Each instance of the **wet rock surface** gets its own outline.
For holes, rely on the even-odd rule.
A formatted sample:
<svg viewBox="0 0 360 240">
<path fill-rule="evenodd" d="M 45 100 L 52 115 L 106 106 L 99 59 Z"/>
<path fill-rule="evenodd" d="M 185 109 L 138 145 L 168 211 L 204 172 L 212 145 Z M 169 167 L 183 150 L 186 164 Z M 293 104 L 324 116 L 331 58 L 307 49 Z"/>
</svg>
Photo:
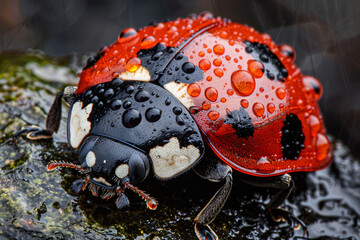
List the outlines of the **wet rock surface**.
<svg viewBox="0 0 360 240">
<path fill-rule="evenodd" d="M 14 132 L 25 125 L 37 125 L 44 127 L 46 114 L 56 93 L 67 85 L 75 85 L 77 81 L 76 74 L 87 59 L 76 55 L 62 58 L 50 58 L 38 52 L 31 51 L 22 53 L 0 53 L 0 235 L 0 239 L 194 239 L 193 219 L 221 185 L 200 179 L 191 172 L 171 181 L 163 182 L 150 176 L 139 187 L 160 201 L 157 211 L 146 210 L 146 204 L 136 195 L 131 192 L 127 192 L 131 205 L 127 211 L 121 211 L 115 208 L 114 198 L 107 201 L 92 196 L 88 190 L 75 195 L 70 188 L 72 182 L 82 176 L 72 169 L 64 169 L 48 172 L 45 167 L 51 160 L 77 162 L 77 153 L 72 151 L 66 144 L 66 120 L 68 108 L 64 105 L 60 131 L 53 140 L 36 142 L 20 137 L 16 146 L 11 143 Z M 347 148 L 338 140 L 332 139 L 334 154 L 333 164 L 329 168 L 316 172 L 292 174 L 296 184 L 293 192 L 283 206 L 304 221 L 308 227 L 309 239 L 360 239 L 360 162 L 350 154 Z M 221 239 L 304 239 L 302 230 L 291 231 L 286 223 L 274 223 L 268 214 L 266 205 L 277 190 L 252 187 L 240 181 L 240 174 L 234 173 L 234 187 L 226 205 L 211 226 Z"/>
</svg>

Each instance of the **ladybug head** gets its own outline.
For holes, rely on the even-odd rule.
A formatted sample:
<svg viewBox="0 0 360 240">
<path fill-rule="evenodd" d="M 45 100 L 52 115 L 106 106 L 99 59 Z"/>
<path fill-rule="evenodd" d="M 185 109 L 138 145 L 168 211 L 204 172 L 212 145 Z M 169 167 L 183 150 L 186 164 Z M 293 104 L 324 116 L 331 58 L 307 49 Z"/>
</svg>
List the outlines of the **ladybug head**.
<svg viewBox="0 0 360 240">
<path fill-rule="evenodd" d="M 124 193 L 125 188 L 129 188 L 142 196 L 143 192 L 132 185 L 132 184 L 141 182 L 145 179 L 149 172 L 150 168 L 149 160 L 142 150 L 130 145 L 106 137 L 90 135 L 84 141 L 81 145 L 79 153 L 79 159 L 82 165 L 77 165 L 69 163 L 50 163 L 47 169 L 52 170 L 58 167 L 68 167 L 75 168 L 82 171 L 86 175 L 85 179 L 76 180 L 72 186 L 73 191 L 77 193 L 89 186 L 90 190 L 94 196 L 100 196 L 104 199 L 108 199 L 115 195 L 119 195 L 116 204 L 118 208 L 123 208 L 129 206 L 129 201 Z M 156 205 L 155 201 L 149 198 L 148 205 L 152 209 Z"/>
</svg>

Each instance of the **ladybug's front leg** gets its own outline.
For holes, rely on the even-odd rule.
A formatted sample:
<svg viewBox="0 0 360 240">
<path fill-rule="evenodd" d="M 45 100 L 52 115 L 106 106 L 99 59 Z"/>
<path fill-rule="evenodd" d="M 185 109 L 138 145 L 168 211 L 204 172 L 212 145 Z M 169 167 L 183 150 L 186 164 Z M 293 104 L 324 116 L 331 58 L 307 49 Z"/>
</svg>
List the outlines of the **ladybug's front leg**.
<svg viewBox="0 0 360 240">
<path fill-rule="evenodd" d="M 67 103 L 71 103 L 75 96 L 76 87 L 66 87 L 65 89 L 57 94 L 51 107 L 47 115 L 46 122 L 46 127 L 47 128 L 43 129 L 37 126 L 26 126 L 21 129 L 14 134 L 14 142 L 15 144 L 18 137 L 23 134 L 27 134 L 27 139 L 35 140 L 48 139 L 52 137 L 54 133 L 58 131 L 60 125 L 61 117 L 61 111 L 62 99 L 64 99 Z"/>
<path fill-rule="evenodd" d="M 215 182 L 224 182 L 223 186 L 217 191 L 211 199 L 206 205 L 200 212 L 195 219 L 195 232 L 198 238 L 202 240 L 214 240 L 219 238 L 214 231 L 208 225 L 214 220 L 221 210 L 225 204 L 227 199 L 230 194 L 232 186 L 232 172 L 231 167 L 217 160 L 215 156 L 205 156 L 205 158 L 200 164 L 196 166 L 195 171 L 199 176 L 210 181 Z"/>
</svg>

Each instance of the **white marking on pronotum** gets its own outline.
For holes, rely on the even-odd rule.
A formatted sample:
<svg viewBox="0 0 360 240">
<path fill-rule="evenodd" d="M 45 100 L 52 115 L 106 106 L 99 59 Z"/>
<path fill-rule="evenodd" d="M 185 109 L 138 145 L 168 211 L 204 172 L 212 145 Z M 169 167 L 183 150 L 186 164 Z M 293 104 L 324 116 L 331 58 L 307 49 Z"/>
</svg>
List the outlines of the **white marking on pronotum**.
<svg viewBox="0 0 360 240">
<path fill-rule="evenodd" d="M 72 109 L 70 120 L 69 140 L 71 147 L 75 148 L 75 149 L 79 147 L 84 138 L 88 135 L 91 129 L 91 124 L 88 118 L 91 112 L 93 107 L 93 103 L 88 104 L 86 107 L 82 109 L 83 103 L 84 102 L 79 101 L 75 103 L 74 102 Z"/>
<path fill-rule="evenodd" d="M 160 178 L 169 178 L 173 177 L 187 169 L 193 165 L 200 156 L 200 152 L 197 148 L 192 145 L 188 145 L 187 147 L 181 147 L 179 141 L 175 136 L 169 140 L 169 142 L 163 146 L 157 146 L 150 150 L 149 155 L 152 161 L 154 174 Z"/>
<path fill-rule="evenodd" d="M 108 186 L 113 186 L 102 177 L 98 177 L 100 178 L 91 178 L 95 181 L 101 183 Z"/>
<path fill-rule="evenodd" d="M 118 166 L 115 171 L 115 175 L 119 178 L 121 179 L 125 177 L 129 174 L 129 166 L 126 164 L 122 164 Z"/>
<path fill-rule="evenodd" d="M 95 165 L 96 163 L 96 157 L 94 153 L 95 152 L 89 151 L 87 155 L 86 156 L 85 160 L 88 167 L 91 167 Z"/>
<path fill-rule="evenodd" d="M 177 83 L 173 81 L 172 82 L 166 83 L 164 86 L 164 88 L 174 95 L 188 110 L 190 107 L 195 105 L 192 98 L 187 92 L 187 88 L 189 84 L 185 83 Z"/>
<path fill-rule="evenodd" d="M 149 72 L 146 68 L 141 66 L 139 69 L 134 72 L 127 71 L 123 72 L 119 75 L 119 78 L 125 81 L 150 81 L 151 77 Z"/>
</svg>

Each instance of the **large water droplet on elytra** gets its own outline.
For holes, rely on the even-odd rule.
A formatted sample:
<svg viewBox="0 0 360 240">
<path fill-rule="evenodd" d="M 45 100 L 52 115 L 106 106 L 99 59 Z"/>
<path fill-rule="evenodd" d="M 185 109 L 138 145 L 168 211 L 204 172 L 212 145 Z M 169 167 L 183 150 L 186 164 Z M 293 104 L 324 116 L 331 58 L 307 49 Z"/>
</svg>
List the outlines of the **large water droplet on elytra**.
<svg viewBox="0 0 360 240">
<path fill-rule="evenodd" d="M 199 65 L 200 69 L 205 70 L 209 70 L 211 67 L 211 62 L 207 59 L 203 59 L 199 61 Z"/>
<path fill-rule="evenodd" d="M 316 116 L 312 115 L 308 118 L 308 123 L 310 127 L 310 131 L 313 138 L 314 137 L 317 135 L 321 128 L 321 124 L 319 119 Z"/>
<path fill-rule="evenodd" d="M 259 78 L 263 76 L 264 70 L 264 65 L 259 61 L 253 60 L 249 60 L 248 63 L 248 69 L 251 74 L 256 78 Z"/>
<path fill-rule="evenodd" d="M 140 46 L 143 49 L 147 49 L 151 48 L 155 46 L 157 42 L 155 37 L 151 36 L 149 36 L 145 38 L 141 41 Z"/>
<path fill-rule="evenodd" d="M 247 108 L 249 106 L 249 102 L 245 99 L 242 99 L 240 102 L 240 103 L 243 108 Z"/>
<path fill-rule="evenodd" d="M 268 103 L 267 105 L 267 109 L 270 114 L 272 114 L 275 110 L 275 105 L 272 103 Z"/>
<path fill-rule="evenodd" d="M 190 96 L 195 97 L 199 96 L 201 92 L 201 90 L 200 86 L 196 83 L 191 83 L 193 84 L 188 85 L 187 90 L 187 92 Z"/>
<path fill-rule="evenodd" d="M 202 104 L 203 111 L 204 110 L 209 110 L 211 107 L 211 103 L 207 101 L 204 101 Z"/>
<path fill-rule="evenodd" d="M 328 155 L 330 149 L 330 145 L 329 141 L 325 135 L 319 133 L 316 137 L 316 144 L 317 160 L 321 161 L 325 159 Z"/>
<path fill-rule="evenodd" d="M 125 127 L 130 128 L 136 127 L 136 126 L 140 124 L 141 120 L 141 114 L 135 109 L 129 109 L 124 112 L 122 116 L 122 122 Z"/>
<path fill-rule="evenodd" d="M 215 88 L 211 87 L 210 87 L 206 89 L 205 92 L 205 97 L 210 101 L 215 102 L 217 100 L 218 96 L 218 92 Z"/>
<path fill-rule="evenodd" d="M 322 86 L 320 82 L 315 78 L 311 76 L 303 76 L 302 79 L 307 97 L 314 100 L 318 100 L 322 95 Z"/>
<path fill-rule="evenodd" d="M 122 44 L 128 43 L 126 44 L 132 44 L 137 39 L 138 35 L 137 31 L 133 28 L 127 28 L 120 33 L 118 37 L 118 42 Z"/>
<path fill-rule="evenodd" d="M 185 73 L 190 74 L 194 72 L 195 71 L 195 67 L 193 63 L 189 62 L 185 62 L 182 66 L 182 69 Z"/>
<path fill-rule="evenodd" d="M 222 77 L 224 74 L 223 70 L 219 68 L 215 68 L 214 70 L 214 74 L 218 77 Z"/>
<path fill-rule="evenodd" d="M 282 44 L 284 45 L 280 45 L 279 48 L 280 52 L 287 58 L 291 59 L 293 61 L 295 60 L 296 54 L 293 48 L 290 46 L 286 44 Z"/>
<path fill-rule="evenodd" d="M 125 65 L 126 69 L 130 72 L 134 72 L 138 70 L 140 68 L 141 64 L 141 59 L 136 57 L 134 57 L 129 59 L 128 59 Z"/>
<path fill-rule="evenodd" d="M 276 89 L 276 96 L 281 100 L 285 98 L 286 94 L 286 92 L 284 88 L 280 87 Z"/>
<path fill-rule="evenodd" d="M 251 74 L 246 71 L 242 70 L 238 70 L 238 71 L 233 72 L 231 76 L 231 84 L 236 93 L 241 96 L 248 96 L 254 92 L 255 88 L 255 81 Z"/>
<path fill-rule="evenodd" d="M 222 55 L 225 51 L 225 50 L 224 46 L 220 44 L 215 44 L 217 45 L 214 45 L 213 49 L 214 53 L 218 55 Z"/>
<path fill-rule="evenodd" d="M 258 103 L 254 103 L 253 107 L 253 111 L 254 113 L 257 117 L 261 117 L 264 113 L 265 109 L 263 105 L 263 104 L 256 102 Z"/>
</svg>

